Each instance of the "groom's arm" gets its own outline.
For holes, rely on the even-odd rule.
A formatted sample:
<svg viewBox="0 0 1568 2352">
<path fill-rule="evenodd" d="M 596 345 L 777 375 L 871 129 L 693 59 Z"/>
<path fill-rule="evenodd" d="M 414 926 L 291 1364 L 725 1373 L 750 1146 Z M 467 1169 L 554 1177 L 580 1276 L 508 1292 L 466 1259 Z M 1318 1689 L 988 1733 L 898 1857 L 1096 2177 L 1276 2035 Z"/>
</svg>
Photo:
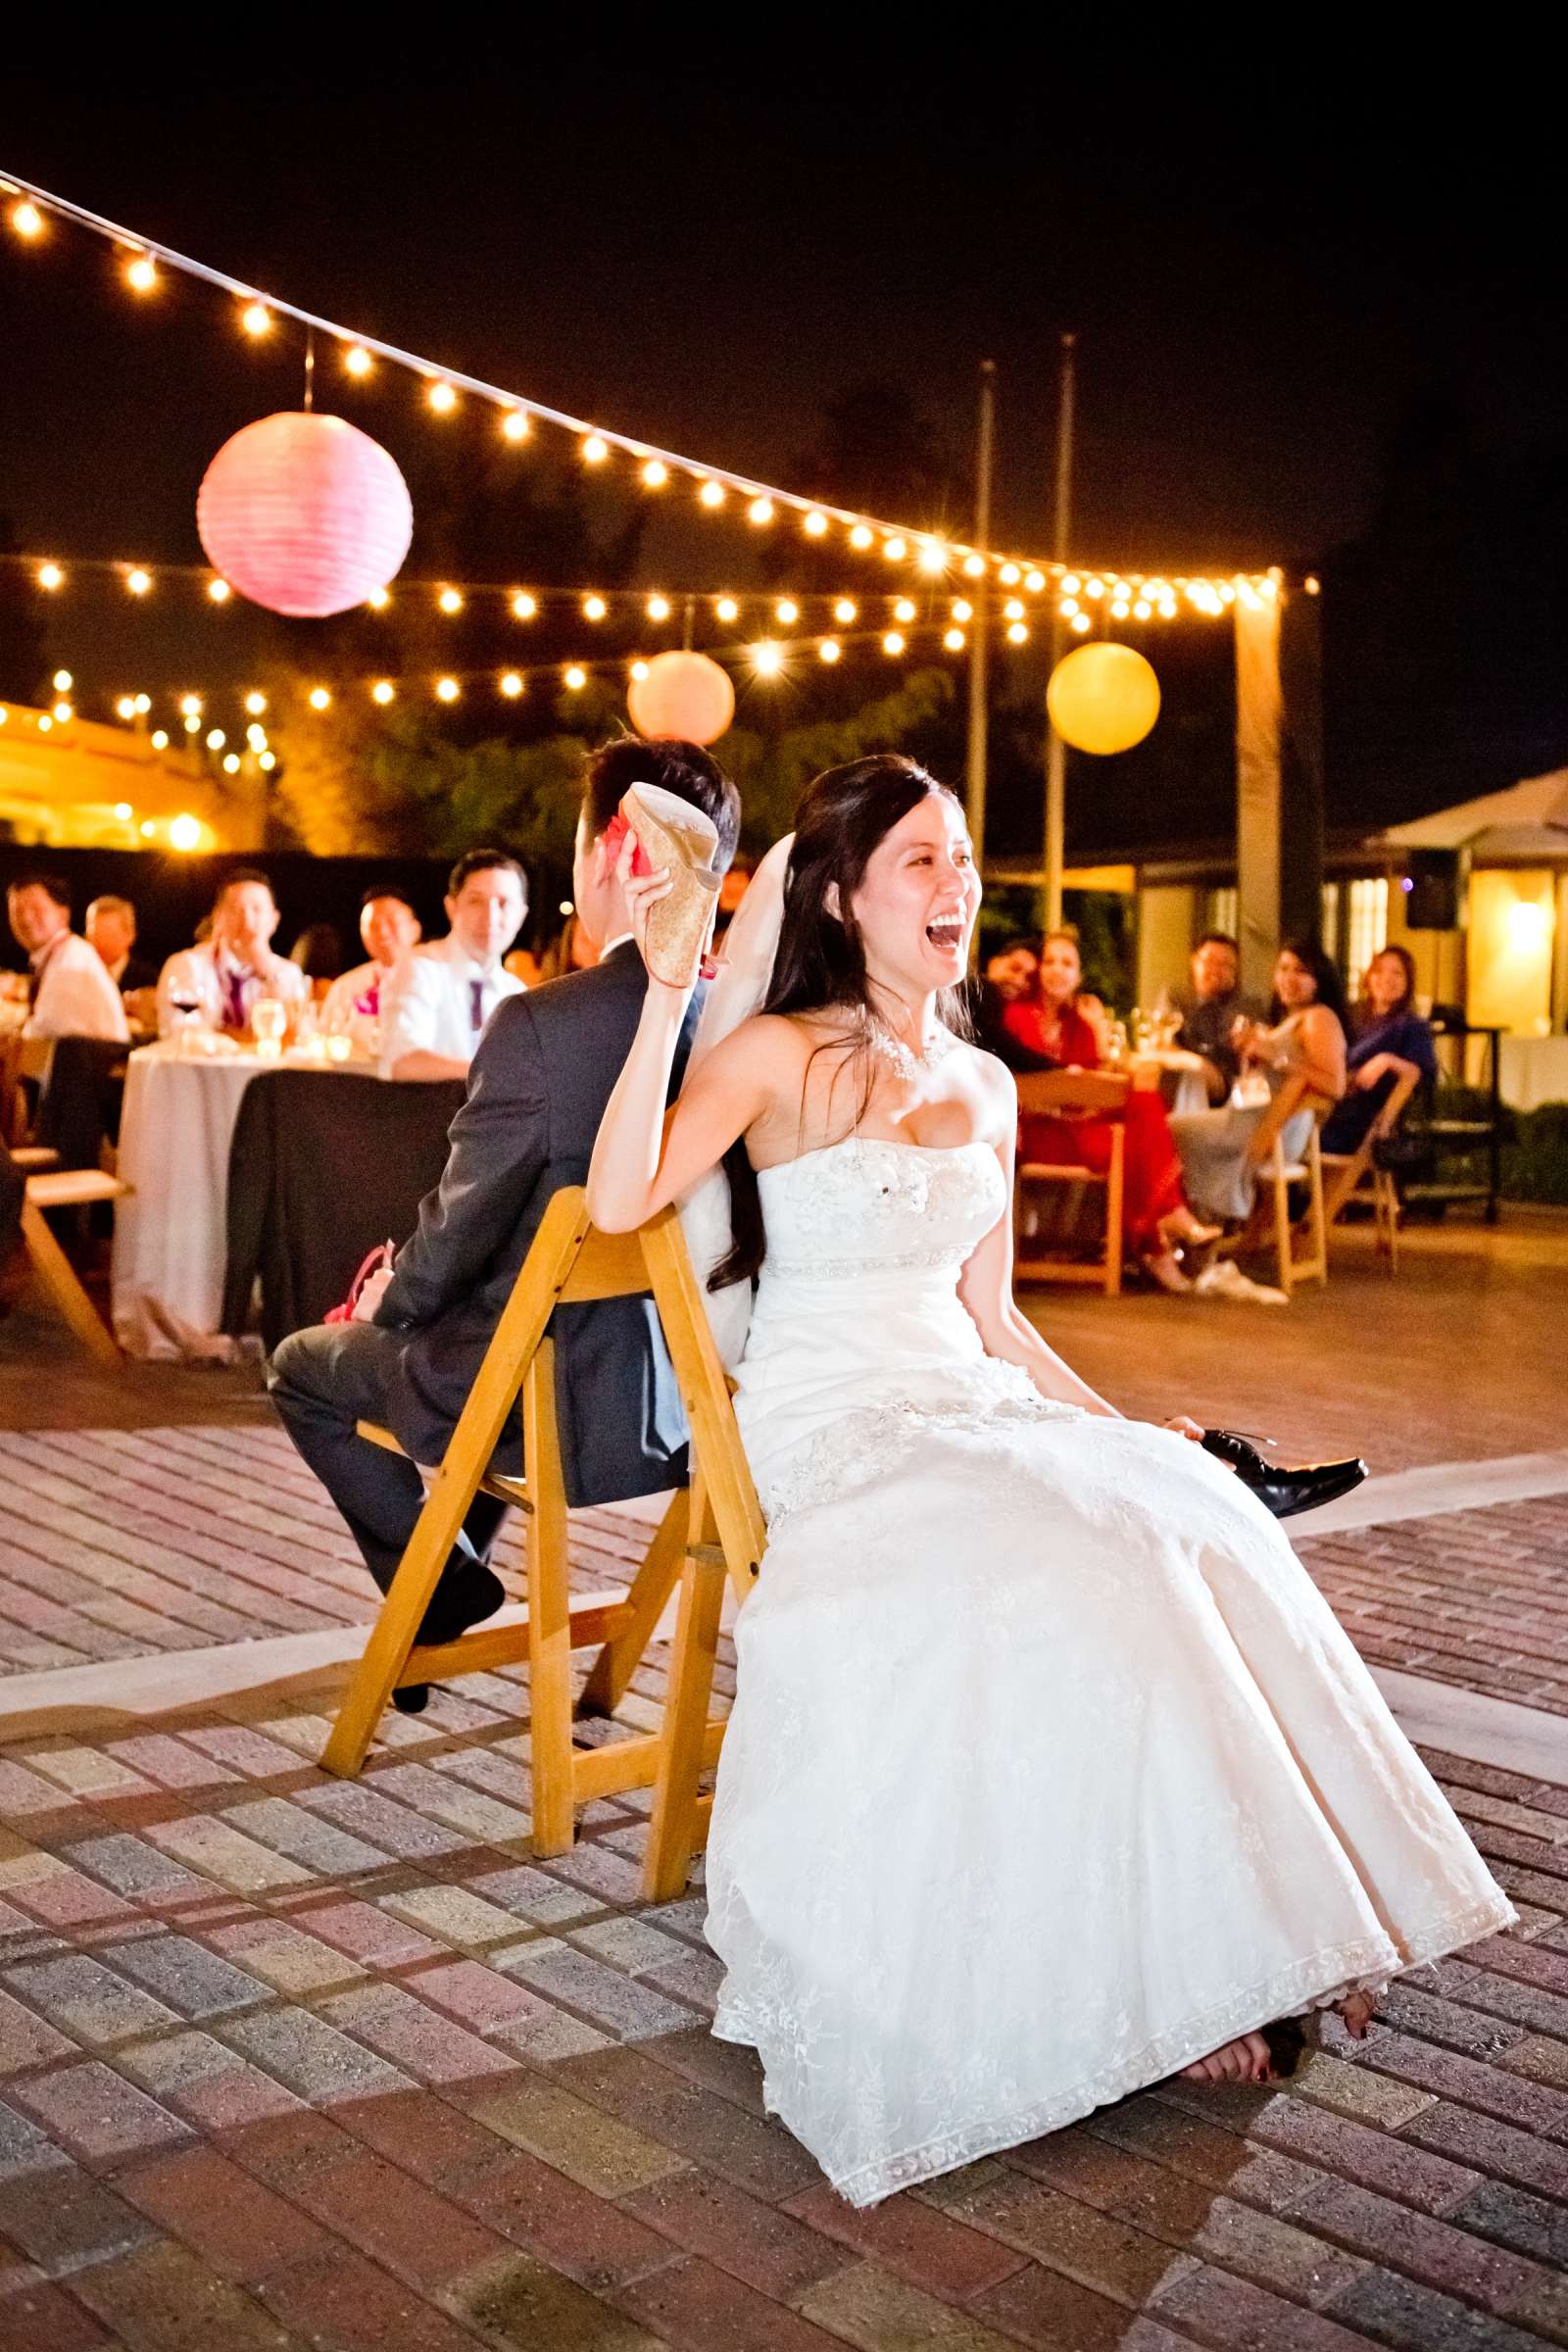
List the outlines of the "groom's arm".
<svg viewBox="0 0 1568 2352">
<path fill-rule="evenodd" d="M 526 997 L 504 998 L 492 1014 L 468 1072 L 467 1094 L 449 1133 L 449 1157 L 438 1188 L 424 1198 L 415 1234 L 397 1254 L 393 1274 L 372 1317 L 377 1324 L 405 1329 L 424 1325 L 475 1289 L 512 1233 L 549 1159 L 549 1103 L 536 1024 Z"/>
</svg>

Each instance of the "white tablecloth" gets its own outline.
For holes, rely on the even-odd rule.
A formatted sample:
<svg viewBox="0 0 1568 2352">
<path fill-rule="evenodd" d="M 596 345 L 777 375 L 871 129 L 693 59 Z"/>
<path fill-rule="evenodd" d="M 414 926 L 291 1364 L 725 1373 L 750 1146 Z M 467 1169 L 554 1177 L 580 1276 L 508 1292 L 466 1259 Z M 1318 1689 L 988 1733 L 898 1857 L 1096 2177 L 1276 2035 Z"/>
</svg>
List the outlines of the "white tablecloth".
<svg viewBox="0 0 1568 2352">
<path fill-rule="evenodd" d="M 1531 1110 L 1547 1102 L 1568 1102 L 1568 1036 L 1530 1037 L 1505 1035 L 1500 1042 L 1500 1089 L 1503 1102 L 1519 1110 Z"/>
<path fill-rule="evenodd" d="M 127 1353 L 140 1357 L 231 1361 L 242 1346 L 219 1331 L 226 1261 L 226 1184 L 231 1138 L 244 1091 L 258 1071 L 282 1066 L 321 1066 L 289 1054 L 282 1065 L 249 1053 L 187 1058 L 166 1044 L 146 1048 L 129 1055 L 120 1141 L 119 1172 L 132 1189 L 118 1204 L 112 1267 L 113 1319 L 117 1336 Z M 341 1064 L 345 1077 L 373 1074 L 373 1064 Z"/>
</svg>

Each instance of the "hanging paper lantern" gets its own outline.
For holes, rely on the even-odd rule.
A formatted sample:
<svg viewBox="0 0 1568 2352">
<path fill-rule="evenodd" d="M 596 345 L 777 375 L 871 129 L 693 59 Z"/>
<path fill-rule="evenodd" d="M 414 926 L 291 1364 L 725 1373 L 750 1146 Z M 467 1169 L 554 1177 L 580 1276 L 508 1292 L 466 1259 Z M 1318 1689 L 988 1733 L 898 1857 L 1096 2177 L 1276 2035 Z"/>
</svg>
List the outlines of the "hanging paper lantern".
<svg viewBox="0 0 1568 2352">
<path fill-rule="evenodd" d="M 403 476 L 391 456 L 364 432 L 338 416 L 303 412 L 275 414 L 242 428 L 221 447 L 207 469 L 197 499 L 197 527 L 208 558 L 221 576 L 257 605 L 292 617 L 324 617 L 356 607 L 394 577 L 408 553 L 413 527 L 412 504 Z"/>
<path fill-rule="evenodd" d="M 648 664 L 646 675 L 633 681 L 628 692 L 628 710 L 640 733 L 648 737 L 677 737 L 703 746 L 711 743 L 727 729 L 735 712 L 734 687 L 728 673 L 708 656 L 688 651 L 671 651 L 656 655 Z"/>
<path fill-rule="evenodd" d="M 1125 751 L 1140 743 L 1153 728 L 1161 705 L 1157 675 L 1148 661 L 1132 648 L 1111 641 L 1082 646 L 1064 656 L 1050 677 L 1047 695 L 1049 715 L 1060 739 L 1077 750 L 1106 756 Z"/>
</svg>

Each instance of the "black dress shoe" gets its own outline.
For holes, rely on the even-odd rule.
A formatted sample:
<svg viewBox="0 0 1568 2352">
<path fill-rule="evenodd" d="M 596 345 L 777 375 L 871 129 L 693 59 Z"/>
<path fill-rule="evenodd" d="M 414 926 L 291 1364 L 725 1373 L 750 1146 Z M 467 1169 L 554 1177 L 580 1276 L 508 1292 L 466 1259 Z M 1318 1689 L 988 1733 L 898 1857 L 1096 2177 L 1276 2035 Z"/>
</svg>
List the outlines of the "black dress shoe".
<svg viewBox="0 0 1568 2352">
<path fill-rule="evenodd" d="M 435 1646 L 454 1641 L 462 1634 L 495 1613 L 507 1598 L 501 1580 L 488 1568 L 475 1561 L 444 1576 L 427 1607 L 416 1637 L 416 1646 Z M 402 1714 L 422 1713 L 428 1704 L 430 1686 L 422 1683 L 403 1686 L 393 1691 L 392 1704 Z"/>
<path fill-rule="evenodd" d="M 1319 1507 L 1352 1491 L 1369 1475 L 1366 1463 L 1358 1457 L 1290 1468 L 1270 1463 L 1254 1445 L 1236 1432 L 1218 1428 L 1207 1430 L 1201 1441 L 1203 1448 L 1231 1466 L 1239 1478 L 1276 1518 L 1285 1518 Z"/>
</svg>

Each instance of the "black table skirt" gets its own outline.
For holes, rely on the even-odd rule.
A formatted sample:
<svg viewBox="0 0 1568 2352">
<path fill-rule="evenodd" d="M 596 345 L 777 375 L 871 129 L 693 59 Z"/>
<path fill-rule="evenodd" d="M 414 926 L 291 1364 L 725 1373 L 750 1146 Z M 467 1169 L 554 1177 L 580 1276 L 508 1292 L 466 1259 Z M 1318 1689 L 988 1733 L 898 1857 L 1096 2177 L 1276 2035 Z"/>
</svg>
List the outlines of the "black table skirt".
<svg viewBox="0 0 1568 2352">
<path fill-rule="evenodd" d="M 292 1331 L 318 1322 L 342 1299 L 368 1251 L 389 1238 L 400 1245 L 414 1229 L 422 1196 L 438 1183 L 446 1161 L 448 1129 L 465 1097 L 463 1082 L 399 1083 L 324 1071 L 284 1070 L 258 1074 L 244 1094 L 230 1148 L 222 1330 L 236 1338 L 248 1330 L 257 1276 L 262 1282 L 262 1336 L 269 1352 Z"/>
</svg>

